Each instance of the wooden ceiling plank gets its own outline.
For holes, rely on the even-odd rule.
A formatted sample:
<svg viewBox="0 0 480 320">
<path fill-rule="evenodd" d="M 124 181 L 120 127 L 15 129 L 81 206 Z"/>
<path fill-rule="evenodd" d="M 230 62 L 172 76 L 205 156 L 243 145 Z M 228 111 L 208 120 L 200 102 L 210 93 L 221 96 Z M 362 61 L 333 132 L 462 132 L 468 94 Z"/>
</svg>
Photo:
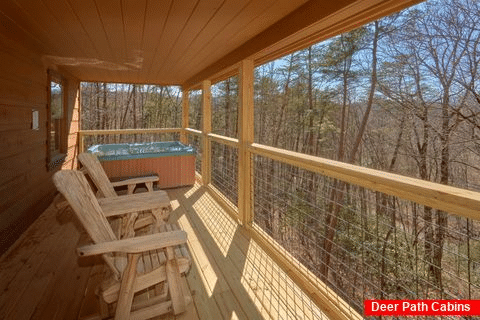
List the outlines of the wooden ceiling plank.
<svg viewBox="0 0 480 320">
<path fill-rule="evenodd" d="M 160 64 L 163 62 L 168 51 L 172 48 L 188 22 L 192 15 L 196 6 L 198 5 L 198 1 L 184 0 L 173 1 L 173 5 L 171 11 L 174 14 L 170 14 L 166 22 L 165 28 L 160 41 L 155 51 L 155 55 L 153 56 L 152 63 L 147 71 L 148 73 L 147 79 L 154 80 Z"/>
<path fill-rule="evenodd" d="M 280 4 L 279 1 L 262 1 L 260 2 L 254 1 L 239 14 L 222 27 L 217 29 L 218 31 L 210 41 L 206 42 L 194 49 L 193 47 L 189 56 L 185 56 L 185 60 L 178 62 L 183 66 L 185 71 L 191 70 L 193 61 L 191 57 L 195 57 L 195 63 L 206 67 L 215 61 L 221 58 L 223 54 L 213 49 L 221 46 L 232 51 L 246 41 L 246 39 L 237 39 L 239 30 L 243 30 L 247 28 L 251 29 L 251 34 L 257 34 L 264 30 L 270 24 L 279 20 L 282 16 L 277 13 L 285 11 L 290 12 L 299 7 L 304 1 L 300 0 L 296 1 L 283 0 Z M 260 16 L 266 26 L 262 27 L 257 25 L 257 30 L 252 30 L 249 26 L 252 22 L 257 21 Z M 273 8 L 275 8 L 276 12 L 272 12 Z"/>
<path fill-rule="evenodd" d="M 100 53 L 89 36 L 68 0 L 49 0 L 44 3 L 49 9 L 51 13 L 62 27 L 68 33 L 69 37 L 75 41 L 77 48 L 85 54 L 81 58 L 94 58 L 98 57 Z"/>
<path fill-rule="evenodd" d="M 269 46 L 273 45 L 285 38 L 311 25 L 345 7 L 354 1 L 348 0 L 327 1 L 317 0 L 311 0 L 277 22 L 258 35 L 252 38 L 236 49 L 219 59 L 214 63 L 186 81 L 183 86 L 187 87 L 194 85 L 204 79 L 208 78 L 226 68 L 237 63 L 242 60 L 247 58 Z"/>
<path fill-rule="evenodd" d="M 243 59 L 250 58 L 254 59 L 256 65 L 276 59 L 287 54 L 307 47 L 313 44 L 350 30 L 385 16 L 421 2 L 423 0 L 368 0 L 350 1 L 342 0 L 341 6 L 338 2 L 328 4 L 327 11 L 320 15 L 323 4 L 321 0 L 312 0 L 269 28 L 261 34 L 251 39 L 246 43 L 209 66 L 195 76 L 186 81 L 182 86 L 187 87 L 199 82 L 206 76 L 220 78 L 224 68 L 228 72 L 235 63 Z M 344 20 L 335 22 L 339 17 L 343 16 Z M 297 25 L 294 21 L 301 21 Z"/>
<path fill-rule="evenodd" d="M 250 39 L 252 34 L 259 33 L 258 30 L 262 32 L 270 26 L 276 23 L 283 17 L 288 15 L 298 8 L 303 5 L 308 1 L 304 0 L 299 0 L 295 1 L 291 0 L 279 0 L 275 2 L 274 7 L 276 8 L 276 12 L 275 17 L 272 17 L 271 8 L 266 9 L 258 15 L 252 17 L 251 21 L 242 28 L 238 28 L 232 32 L 232 39 L 236 39 L 235 47 L 237 47 Z"/>
<path fill-rule="evenodd" d="M 83 1 L 68 0 L 71 6 L 89 38 L 95 47 L 99 55 L 93 59 L 80 62 L 81 74 L 78 78 L 83 81 L 85 80 L 83 73 L 83 68 L 97 71 L 96 81 L 103 81 L 102 78 L 110 78 L 114 75 L 120 78 L 120 73 L 108 69 L 104 66 L 116 65 L 114 59 L 112 58 L 114 53 L 110 45 L 101 20 L 98 14 L 94 0 L 81 0 Z M 75 74 L 73 71 L 70 73 Z"/>
<path fill-rule="evenodd" d="M 23 29 L 14 21 L 10 17 L 6 16 L 3 12 L 0 12 L 0 42 L 3 50 L 5 50 L 6 43 L 10 44 L 15 43 L 13 51 L 17 50 L 17 47 L 20 46 L 29 50 L 32 54 L 36 53 L 39 57 L 40 55 L 44 44 L 37 41 L 27 32 Z"/>
<path fill-rule="evenodd" d="M 184 70 L 190 70 L 191 73 L 191 69 L 186 69 L 184 66 L 188 63 L 194 60 L 201 48 L 208 47 L 212 40 L 214 38 L 233 20 L 247 7 L 252 5 L 252 1 L 246 2 L 243 6 L 239 6 L 238 0 L 226 0 L 220 9 L 203 29 L 192 41 L 182 54 L 178 54 L 176 60 L 168 65 L 164 73 L 171 73 L 174 68 L 179 75 Z M 266 2 L 265 0 L 260 3 Z"/>
<path fill-rule="evenodd" d="M 97 51 L 99 56 L 96 57 L 101 60 L 108 59 L 113 53 L 109 45 L 108 40 L 104 31 L 103 30 L 103 26 L 99 16 L 97 12 L 94 0 L 85 0 L 81 2 L 73 0 L 67 0 L 70 6 L 75 13 L 75 15 L 90 40 L 93 44 Z"/>
<path fill-rule="evenodd" d="M 154 57 L 156 54 L 156 50 L 159 48 L 166 25 L 167 19 L 173 5 L 172 0 L 167 1 L 147 0 L 144 33 L 144 39 L 142 47 L 144 60 L 142 73 L 145 77 L 149 75 L 148 71 L 152 66 Z M 146 78 L 145 81 L 151 80 L 150 78 Z"/>
<path fill-rule="evenodd" d="M 127 1 L 123 0 L 122 3 L 123 8 L 122 12 L 123 14 L 124 28 L 126 43 L 126 54 L 127 60 L 126 64 L 130 66 L 136 70 L 136 82 L 140 81 L 144 72 L 143 70 L 144 59 L 142 47 L 143 47 L 145 22 L 146 16 L 147 0 Z"/>
<path fill-rule="evenodd" d="M 21 7 L 16 3 L 9 1 L 4 1 L 1 6 L 0 10 L 3 14 L 1 19 L 5 22 L 1 25 L 7 26 L 4 34 L 9 34 L 11 38 L 15 38 L 19 39 L 20 43 L 31 46 L 32 45 L 38 48 L 36 51 L 44 52 L 53 45 L 52 44 L 51 39 L 46 39 L 46 32 L 43 26 L 26 14 L 22 7 Z"/>
<path fill-rule="evenodd" d="M 116 63 L 121 64 L 126 59 L 126 48 L 123 17 L 122 11 L 121 0 L 109 1 L 99 0 L 95 0 L 97 10 L 108 40 L 113 52 L 112 51 Z"/>
<path fill-rule="evenodd" d="M 230 72 L 239 61 L 246 58 L 254 59 L 256 64 L 265 62 L 324 39 L 384 15 L 420 1 L 416 0 L 341 0 L 335 1 L 311 0 L 301 5 L 306 0 L 252 0 L 248 1 L 222 0 L 54 0 L 9 0 L 0 2 L 0 31 L 7 40 L 17 42 L 37 55 L 43 53 L 57 58 L 45 64 L 57 63 L 60 70 L 65 70 L 82 80 L 147 83 L 178 84 L 189 86 L 206 78 L 221 77 L 226 71 Z"/>
<path fill-rule="evenodd" d="M 43 31 L 41 40 L 49 42 L 49 52 L 52 52 L 52 55 L 57 55 L 61 57 L 72 56 L 76 50 L 81 50 L 72 38 L 67 34 L 65 29 L 60 25 L 55 17 L 50 10 L 42 1 L 16 0 L 18 5 L 24 12 L 24 14 L 28 16 L 31 21 L 35 21 L 39 29 Z"/>
<path fill-rule="evenodd" d="M 110 66 L 120 71 L 127 69 L 123 64 L 128 61 L 127 59 L 124 26 L 122 11 L 121 0 L 112 1 L 100 0 L 95 0 L 96 7 L 106 35 L 106 37 L 112 51 L 112 55 L 111 56 L 115 65 Z"/>
<path fill-rule="evenodd" d="M 156 75 L 157 79 L 161 73 L 170 74 L 164 71 L 167 67 L 170 72 L 175 64 L 189 46 L 205 28 L 222 8 L 226 1 L 224 0 L 200 0 L 182 32 L 178 37 L 174 44 L 166 55 L 164 61 L 161 63 Z"/>
<path fill-rule="evenodd" d="M 231 29 L 233 33 L 229 35 L 225 32 L 225 37 L 218 36 L 216 41 L 226 43 L 227 46 L 234 48 L 238 47 L 250 39 L 252 34 L 259 34 L 266 28 L 261 26 L 274 24 L 278 19 L 274 20 L 270 12 L 270 7 L 258 14 L 255 18 L 254 16 L 244 27 L 236 27 Z M 198 57 L 200 65 L 207 66 L 212 64 L 217 60 L 221 58 L 221 56 L 215 54 L 215 52 L 209 51 L 216 45 L 212 45 L 202 50 Z M 277 1 L 274 5 L 275 8 L 280 8 L 275 16 L 281 17 L 288 14 L 306 1 L 302 0 L 297 7 L 291 9 L 287 4 L 292 4 L 292 0 L 283 0 L 281 1 Z"/>
</svg>

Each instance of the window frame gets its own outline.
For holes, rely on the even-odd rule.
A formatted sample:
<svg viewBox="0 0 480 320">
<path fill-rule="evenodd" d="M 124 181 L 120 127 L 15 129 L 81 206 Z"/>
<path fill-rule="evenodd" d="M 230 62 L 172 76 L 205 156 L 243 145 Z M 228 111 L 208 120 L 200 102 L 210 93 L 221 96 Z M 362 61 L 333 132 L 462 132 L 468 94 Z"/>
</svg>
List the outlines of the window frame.
<svg viewBox="0 0 480 320">
<path fill-rule="evenodd" d="M 47 75 L 47 122 L 46 131 L 47 139 L 46 143 L 47 149 L 47 155 L 46 159 L 48 171 L 52 171 L 59 167 L 64 161 L 67 155 L 67 139 L 68 133 L 66 132 L 67 102 L 66 92 L 67 82 L 61 75 L 52 70 L 48 70 Z M 52 82 L 58 83 L 61 87 L 62 97 L 61 96 L 62 105 L 62 116 L 59 120 L 58 130 L 59 140 L 58 152 L 52 152 L 51 148 L 52 146 L 52 139 L 51 130 L 53 118 L 52 115 L 52 93 L 51 95 Z"/>
</svg>

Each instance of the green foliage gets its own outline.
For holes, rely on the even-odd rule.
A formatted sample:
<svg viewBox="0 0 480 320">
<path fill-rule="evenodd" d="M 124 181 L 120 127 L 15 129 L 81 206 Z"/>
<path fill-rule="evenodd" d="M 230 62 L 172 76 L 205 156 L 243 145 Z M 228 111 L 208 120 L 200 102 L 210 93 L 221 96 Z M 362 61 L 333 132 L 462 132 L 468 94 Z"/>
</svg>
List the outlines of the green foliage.
<svg viewBox="0 0 480 320">
<path fill-rule="evenodd" d="M 326 75 L 333 77 L 337 77 L 344 72 L 351 67 L 354 56 L 360 51 L 364 49 L 367 44 L 368 36 L 368 31 L 367 27 L 362 27 L 336 37 L 330 41 L 322 57 L 322 61 L 320 65 L 321 71 Z M 354 77 L 355 73 L 351 73 L 350 77 Z"/>
</svg>

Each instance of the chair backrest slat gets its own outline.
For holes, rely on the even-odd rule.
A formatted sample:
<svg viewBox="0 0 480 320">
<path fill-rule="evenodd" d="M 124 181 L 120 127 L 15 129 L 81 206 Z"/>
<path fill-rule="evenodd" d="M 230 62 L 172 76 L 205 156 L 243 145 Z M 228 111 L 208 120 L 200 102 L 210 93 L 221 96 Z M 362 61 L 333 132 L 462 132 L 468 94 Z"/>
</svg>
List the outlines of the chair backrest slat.
<svg viewBox="0 0 480 320">
<path fill-rule="evenodd" d="M 62 170 L 54 174 L 53 180 L 57 188 L 64 196 L 71 206 L 80 221 L 89 235 L 95 243 L 99 243 L 117 240 L 111 227 L 104 215 L 101 208 L 86 179 L 83 174 L 77 171 L 67 170 Z"/>
<path fill-rule="evenodd" d="M 113 187 L 100 162 L 96 156 L 90 153 L 82 153 L 77 156 L 79 160 L 86 169 L 90 177 L 96 186 L 103 194 L 103 196 L 107 198 L 112 197 L 116 197 L 118 196 Z"/>
</svg>

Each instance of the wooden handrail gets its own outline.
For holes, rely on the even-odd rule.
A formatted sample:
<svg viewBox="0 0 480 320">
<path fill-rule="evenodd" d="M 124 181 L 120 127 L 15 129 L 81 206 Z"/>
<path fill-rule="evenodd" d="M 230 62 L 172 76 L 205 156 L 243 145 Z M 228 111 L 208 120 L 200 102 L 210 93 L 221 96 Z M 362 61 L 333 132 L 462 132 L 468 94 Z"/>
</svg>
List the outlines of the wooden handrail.
<svg viewBox="0 0 480 320">
<path fill-rule="evenodd" d="M 212 141 L 214 141 L 223 144 L 236 148 L 238 148 L 238 139 L 219 135 L 211 133 L 207 135 Z"/>
<path fill-rule="evenodd" d="M 202 135 L 202 131 L 190 128 L 185 128 L 184 130 L 189 133 L 196 135 Z"/>
<path fill-rule="evenodd" d="M 103 130 L 79 130 L 79 134 L 84 135 L 82 136 L 102 135 L 125 134 L 139 134 L 170 133 L 181 132 L 183 128 L 153 128 L 151 129 L 125 129 Z"/>
<path fill-rule="evenodd" d="M 480 193 L 464 189 L 453 187 L 387 172 L 372 169 L 344 163 L 336 161 L 262 145 L 254 143 L 249 146 L 249 149 L 252 153 L 270 158 L 280 162 L 292 165 L 349 183 L 355 184 L 373 190 L 400 197 L 411 201 L 465 217 L 480 220 Z"/>
</svg>

